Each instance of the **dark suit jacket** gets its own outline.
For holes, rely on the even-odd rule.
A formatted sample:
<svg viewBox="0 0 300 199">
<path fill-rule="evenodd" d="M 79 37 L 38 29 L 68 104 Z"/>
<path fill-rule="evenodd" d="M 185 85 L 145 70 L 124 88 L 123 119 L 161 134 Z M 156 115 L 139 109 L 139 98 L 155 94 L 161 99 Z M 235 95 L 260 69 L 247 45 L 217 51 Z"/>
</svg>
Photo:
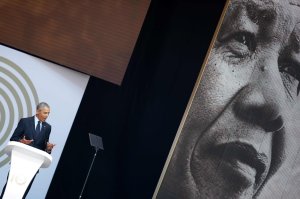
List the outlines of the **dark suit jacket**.
<svg viewBox="0 0 300 199">
<path fill-rule="evenodd" d="M 31 146 L 44 151 L 46 150 L 47 142 L 48 142 L 51 130 L 51 126 L 47 122 L 43 122 L 42 125 L 41 132 L 36 136 L 35 128 L 35 124 L 34 115 L 33 117 L 23 118 L 19 121 L 18 125 L 15 130 L 10 140 L 11 141 L 19 141 L 24 137 L 24 135 L 27 140 L 35 140 L 29 145 Z"/>
</svg>

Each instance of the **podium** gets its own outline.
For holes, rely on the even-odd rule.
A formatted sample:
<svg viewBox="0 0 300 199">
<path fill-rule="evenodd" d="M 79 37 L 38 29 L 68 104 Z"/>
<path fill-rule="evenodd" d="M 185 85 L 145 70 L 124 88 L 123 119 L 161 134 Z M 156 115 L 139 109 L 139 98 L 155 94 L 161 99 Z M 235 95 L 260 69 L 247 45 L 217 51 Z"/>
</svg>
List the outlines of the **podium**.
<svg viewBox="0 0 300 199">
<path fill-rule="evenodd" d="M 29 184 L 39 169 L 40 168 L 45 168 L 49 167 L 52 161 L 52 157 L 47 153 L 43 151 L 27 145 L 19 142 L 11 141 L 6 145 L 5 151 L 7 155 L 11 157 L 11 163 L 10 170 L 5 192 L 2 199 L 22 199 L 23 196 Z"/>
</svg>

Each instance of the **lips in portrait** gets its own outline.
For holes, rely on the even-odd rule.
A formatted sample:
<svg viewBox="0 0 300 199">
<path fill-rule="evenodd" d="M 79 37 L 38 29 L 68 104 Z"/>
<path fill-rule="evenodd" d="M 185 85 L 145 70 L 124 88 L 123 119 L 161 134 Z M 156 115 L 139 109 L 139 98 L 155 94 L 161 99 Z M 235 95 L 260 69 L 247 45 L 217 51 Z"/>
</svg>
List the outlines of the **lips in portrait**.
<svg viewBox="0 0 300 199">
<path fill-rule="evenodd" d="M 250 186 L 254 185 L 255 190 L 262 182 L 266 175 L 267 171 L 268 163 L 268 159 L 267 155 L 263 153 L 260 153 L 250 144 L 237 141 L 235 142 L 231 142 L 229 143 L 214 145 L 206 152 L 211 154 L 211 158 L 215 159 L 220 161 L 219 171 L 236 182 L 239 181 L 241 186 Z M 220 171 L 224 170 L 225 172 Z"/>
<path fill-rule="evenodd" d="M 255 194 L 260 187 L 264 183 L 270 167 L 271 158 L 266 154 L 257 150 L 253 145 L 246 142 L 238 141 L 232 141 L 225 143 L 217 143 L 206 145 L 205 149 L 196 147 L 195 149 L 201 151 L 194 152 L 191 158 L 190 166 L 193 174 L 193 178 L 197 186 L 202 186 L 203 183 L 209 184 L 214 183 L 216 188 L 214 192 L 218 190 L 218 186 L 221 184 L 224 189 L 228 191 L 228 194 L 233 196 L 236 193 L 240 193 L 246 191 L 251 195 Z M 203 188 L 198 187 L 200 191 Z"/>
</svg>

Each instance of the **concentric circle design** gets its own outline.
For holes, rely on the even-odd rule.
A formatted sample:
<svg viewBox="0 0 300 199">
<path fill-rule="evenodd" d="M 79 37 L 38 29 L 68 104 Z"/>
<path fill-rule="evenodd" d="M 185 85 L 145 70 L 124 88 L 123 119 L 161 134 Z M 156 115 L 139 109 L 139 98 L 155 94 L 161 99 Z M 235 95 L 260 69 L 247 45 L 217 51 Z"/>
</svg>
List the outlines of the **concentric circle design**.
<svg viewBox="0 0 300 199">
<path fill-rule="evenodd" d="M 5 154 L 4 149 L 12 134 L 20 118 L 27 117 L 34 115 L 35 111 L 35 107 L 38 102 L 38 96 L 35 88 L 31 80 L 27 74 L 17 65 L 11 61 L 5 58 L 0 56 L 0 168 L 9 162 L 9 158 Z"/>
</svg>

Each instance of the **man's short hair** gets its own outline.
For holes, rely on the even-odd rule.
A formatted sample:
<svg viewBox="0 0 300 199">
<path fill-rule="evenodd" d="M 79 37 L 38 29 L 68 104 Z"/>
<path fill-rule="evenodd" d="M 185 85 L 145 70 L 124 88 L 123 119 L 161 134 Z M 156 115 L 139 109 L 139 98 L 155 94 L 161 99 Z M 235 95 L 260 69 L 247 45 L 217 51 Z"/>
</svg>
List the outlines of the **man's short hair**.
<svg viewBox="0 0 300 199">
<path fill-rule="evenodd" d="M 36 110 L 39 110 L 45 108 L 45 107 L 50 108 L 50 106 L 45 102 L 41 102 L 37 105 Z"/>
</svg>

